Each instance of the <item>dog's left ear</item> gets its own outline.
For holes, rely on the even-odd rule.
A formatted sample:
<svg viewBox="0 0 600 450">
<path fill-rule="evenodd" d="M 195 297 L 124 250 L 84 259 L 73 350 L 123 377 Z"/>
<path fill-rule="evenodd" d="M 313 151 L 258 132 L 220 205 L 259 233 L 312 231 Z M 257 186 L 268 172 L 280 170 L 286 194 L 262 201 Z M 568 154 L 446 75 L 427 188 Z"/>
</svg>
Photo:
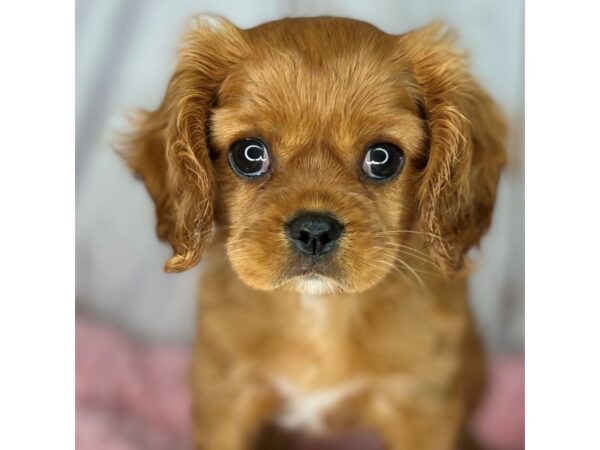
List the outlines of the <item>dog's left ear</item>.
<svg viewBox="0 0 600 450">
<path fill-rule="evenodd" d="M 416 83 L 417 96 L 427 125 L 429 136 L 427 163 L 422 172 L 418 192 L 419 217 L 423 231 L 427 232 L 431 255 L 443 271 L 450 276 L 465 272 L 465 254 L 472 246 L 477 244 L 490 225 L 500 172 L 506 161 L 504 144 L 506 129 L 505 122 L 499 109 L 468 72 L 464 55 L 455 49 L 452 36 L 446 31 L 443 24 L 436 23 L 398 37 L 401 60 L 408 61 L 409 68 Z"/>
<path fill-rule="evenodd" d="M 176 272 L 185 270 L 198 262 L 208 241 L 213 221 L 213 205 L 216 194 L 216 181 L 208 146 L 210 111 L 216 101 L 219 87 L 243 53 L 245 42 L 241 31 L 224 19 L 214 16 L 199 16 L 192 21 L 181 48 L 177 65 L 161 105 L 157 110 L 141 112 L 135 123 L 135 130 L 125 141 L 120 152 L 134 172 L 142 178 L 155 204 L 157 220 L 157 233 L 160 239 L 168 241 L 173 249 L 173 256 L 165 263 L 165 271 Z"/>
</svg>

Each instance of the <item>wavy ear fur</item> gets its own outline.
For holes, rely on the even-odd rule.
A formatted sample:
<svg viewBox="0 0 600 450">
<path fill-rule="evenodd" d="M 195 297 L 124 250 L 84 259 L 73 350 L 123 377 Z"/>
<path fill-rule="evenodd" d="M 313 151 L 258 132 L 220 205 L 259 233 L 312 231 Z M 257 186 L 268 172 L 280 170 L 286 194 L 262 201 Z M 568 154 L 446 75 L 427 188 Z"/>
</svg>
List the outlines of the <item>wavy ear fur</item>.
<svg viewBox="0 0 600 450">
<path fill-rule="evenodd" d="M 427 164 L 422 173 L 418 194 L 419 213 L 422 227 L 431 236 L 427 239 L 432 257 L 447 275 L 465 272 L 464 255 L 472 246 L 477 244 L 490 225 L 500 172 L 506 161 L 504 144 L 506 128 L 501 112 L 494 102 L 467 71 L 466 58 L 453 47 L 453 35 L 446 31 L 443 24 L 436 23 L 399 37 L 402 57 L 407 60 L 419 90 L 429 131 L 429 151 Z"/>
<path fill-rule="evenodd" d="M 156 111 L 141 111 L 134 120 L 135 130 L 125 141 L 120 151 L 132 170 L 144 180 L 148 191 L 155 203 L 157 219 L 157 233 L 160 239 L 168 241 L 173 249 L 173 256 L 165 263 L 165 270 L 169 272 L 183 271 L 197 264 L 209 239 L 213 220 L 213 204 L 215 196 L 216 182 L 207 146 L 209 112 L 215 100 L 218 88 L 241 55 L 242 37 L 240 31 L 224 19 L 211 16 L 201 16 L 195 19 L 184 39 L 177 65 L 161 105 Z"/>
</svg>

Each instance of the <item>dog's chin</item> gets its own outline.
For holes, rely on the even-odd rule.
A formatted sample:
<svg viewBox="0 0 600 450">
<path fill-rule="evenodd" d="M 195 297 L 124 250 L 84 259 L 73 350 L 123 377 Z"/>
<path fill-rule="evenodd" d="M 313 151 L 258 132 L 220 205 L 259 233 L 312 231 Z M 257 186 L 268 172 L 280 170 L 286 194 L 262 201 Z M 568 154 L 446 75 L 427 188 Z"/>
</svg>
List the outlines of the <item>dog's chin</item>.
<svg viewBox="0 0 600 450">
<path fill-rule="evenodd" d="M 295 277 L 288 282 L 289 286 L 298 293 L 308 295 L 324 295 L 342 292 L 341 285 L 332 279 L 322 275 L 312 275 L 304 275 Z"/>
</svg>

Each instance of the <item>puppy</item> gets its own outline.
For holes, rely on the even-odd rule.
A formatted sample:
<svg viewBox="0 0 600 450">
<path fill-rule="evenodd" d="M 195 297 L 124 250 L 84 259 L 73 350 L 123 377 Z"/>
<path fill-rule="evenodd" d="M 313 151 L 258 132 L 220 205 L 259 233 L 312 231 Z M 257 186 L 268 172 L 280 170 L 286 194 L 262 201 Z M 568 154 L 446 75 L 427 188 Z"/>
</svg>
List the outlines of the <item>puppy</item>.
<svg viewBox="0 0 600 450">
<path fill-rule="evenodd" d="M 401 35 L 389 35 L 364 22 L 330 17 L 279 20 L 243 31 L 222 18 L 206 16 L 196 18 L 180 49 L 178 63 L 159 109 L 141 113 L 123 152 L 130 167 L 142 177 L 156 206 L 158 236 L 172 245 L 173 255 L 166 263 L 167 272 L 180 272 L 197 264 L 204 255 L 192 381 L 196 449 L 235 450 L 255 448 L 260 431 L 271 425 L 325 435 L 352 427 L 374 430 L 388 449 L 454 449 L 483 388 L 484 359 L 467 301 L 465 253 L 480 240 L 490 224 L 500 171 L 505 162 L 505 125 L 498 108 L 468 72 L 463 55 L 453 47 L 451 36 L 438 23 Z"/>
</svg>

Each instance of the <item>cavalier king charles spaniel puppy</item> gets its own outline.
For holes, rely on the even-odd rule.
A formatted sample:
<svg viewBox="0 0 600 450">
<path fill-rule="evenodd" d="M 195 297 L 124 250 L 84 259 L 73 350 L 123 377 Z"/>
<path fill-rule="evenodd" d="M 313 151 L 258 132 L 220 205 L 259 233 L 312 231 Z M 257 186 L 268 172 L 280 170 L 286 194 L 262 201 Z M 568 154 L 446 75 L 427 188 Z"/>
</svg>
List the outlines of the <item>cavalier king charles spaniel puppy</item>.
<svg viewBox="0 0 600 450">
<path fill-rule="evenodd" d="M 479 241 L 490 225 L 500 173 L 505 161 L 505 123 L 499 108 L 468 71 L 464 55 L 453 46 L 453 38 L 443 25 L 434 24 L 400 35 L 387 34 L 361 21 L 328 17 L 285 19 L 242 30 L 221 17 L 199 16 L 187 32 L 162 103 L 156 110 L 139 112 L 122 152 L 132 170 L 142 178 L 156 206 L 157 236 L 171 244 L 174 253 L 165 266 L 167 272 L 181 272 L 205 260 L 200 285 L 196 346 L 191 379 L 194 408 L 194 436 L 197 450 L 241 450 L 267 447 L 271 430 L 288 429 L 325 436 L 349 429 L 368 429 L 377 435 L 385 448 L 397 450 L 450 450 L 458 444 L 484 386 L 484 355 L 468 303 L 466 276 L 470 268 L 465 253 Z"/>
</svg>

